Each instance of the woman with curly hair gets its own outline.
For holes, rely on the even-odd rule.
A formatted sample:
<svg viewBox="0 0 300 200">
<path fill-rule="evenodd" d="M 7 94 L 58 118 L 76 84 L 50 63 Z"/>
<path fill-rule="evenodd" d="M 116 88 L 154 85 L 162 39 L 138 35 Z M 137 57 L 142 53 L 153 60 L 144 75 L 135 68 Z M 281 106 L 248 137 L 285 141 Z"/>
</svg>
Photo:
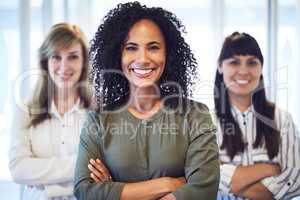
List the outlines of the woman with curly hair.
<svg viewBox="0 0 300 200">
<path fill-rule="evenodd" d="M 298 133 L 291 117 L 288 113 L 280 109 L 273 103 L 267 100 L 264 85 L 262 72 L 263 62 L 263 56 L 256 40 L 251 35 L 244 33 L 234 32 L 225 39 L 218 60 L 219 66 L 216 72 L 215 87 L 215 98 L 216 120 L 218 123 L 217 137 L 220 150 L 221 172 L 221 178 L 218 196 L 218 200 L 227 199 L 233 200 L 252 199 L 260 199 L 264 200 L 273 199 L 289 199 L 300 194 L 300 145 Z"/>
<path fill-rule="evenodd" d="M 110 200 L 123 199 L 180 199 L 184 200 L 215 199 L 219 182 L 219 166 L 217 145 L 214 133 L 215 129 L 208 111 L 205 105 L 188 100 L 189 88 L 195 75 L 196 62 L 189 47 L 185 42 L 180 32 L 184 27 L 175 15 L 161 8 L 149 8 L 134 2 L 119 5 L 108 13 L 104 19 L 91 43 L 92 77 L 94 82 L 97 110 L 90 113 L 82 131 L 75 175 L 75 196 L 79 199 L 106 199 Z"/>
</svg>

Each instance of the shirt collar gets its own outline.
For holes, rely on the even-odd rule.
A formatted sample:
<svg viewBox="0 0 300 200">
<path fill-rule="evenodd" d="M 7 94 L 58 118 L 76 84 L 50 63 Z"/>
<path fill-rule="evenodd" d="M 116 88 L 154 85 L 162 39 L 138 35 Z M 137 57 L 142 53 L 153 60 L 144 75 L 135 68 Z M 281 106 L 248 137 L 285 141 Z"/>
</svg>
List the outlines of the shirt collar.
<svg viewBox="0 0 300 200">
<path fill-rule="evenodd" d="M 253 105 L 251 105 L 243 112 L 239 110 L 236 106 L 232 105 L 231 108 L 232 113 L 237 116 L 244 116 L 244 117 L 249 115 L 249 114 L 253 113 L 254 109 Z"/>
<path fill-rule="evenodd" d="M 66 115 L 71 114 L 71 113 L 79 111 L 81 107 L 81 101 L 79 97 L 78 99 L 72 108 L 63 115 Z M 60 118 L 61 118 L 61 117 L 54 102 L 54 100 L 52 100 L 50 110 L 50 114 L 52 114 L 57 117 Z"/>
</svg>

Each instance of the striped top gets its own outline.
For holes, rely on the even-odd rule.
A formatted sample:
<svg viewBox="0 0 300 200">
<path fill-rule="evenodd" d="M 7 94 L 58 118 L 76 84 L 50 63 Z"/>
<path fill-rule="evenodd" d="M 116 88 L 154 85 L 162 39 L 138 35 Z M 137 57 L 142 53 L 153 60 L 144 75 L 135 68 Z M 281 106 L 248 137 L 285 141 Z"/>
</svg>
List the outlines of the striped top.
<svg viewBox="0 0 300 200">
<path fill-rule="evenodd" d="M 267 150 L 263 147 L 254 149 L 252 145 L 247 145 L 243 153 L 237 154 L 231 162 L 230 158 L 226 154 L 225 149 L 221 150 L 220 147 L 222 143 L 222 136 L 220 123 L 218 123 L 217 139 L 220 151 L 220 161 L 224 163 L 221 167 L 221 176 L 218 195 L 218 200 L 241 200 L 243 199 L 229 192 L 230 191 L 231 179 L 237 166 L 240 165 L 244 166 L 263 162 L 266 163 L 278 163 L 281 168 L 281 174 L 277 176 L 264 178 L 261 182 L 273 195 L 275 199 L 291 199 L 292 197 L 300 195 L 300 156 L 299 135 L 293 122 L 290 114 L 276 108 L 275 115 L 275 121 L 277 126 L 280 131 L 281 145 L 279 149 L 279 154 L 274 159 L 270 161 L 267 154 Z M 254 143 L 256 136 L 256 119 L 253 107 L 249 107 L 245 112 L 241 112 L 236 108 L 232 108 L 232 112 L 240 127 L 243 135 L 243 139 L 245 143 L 252 144 Z"/>
</svg>

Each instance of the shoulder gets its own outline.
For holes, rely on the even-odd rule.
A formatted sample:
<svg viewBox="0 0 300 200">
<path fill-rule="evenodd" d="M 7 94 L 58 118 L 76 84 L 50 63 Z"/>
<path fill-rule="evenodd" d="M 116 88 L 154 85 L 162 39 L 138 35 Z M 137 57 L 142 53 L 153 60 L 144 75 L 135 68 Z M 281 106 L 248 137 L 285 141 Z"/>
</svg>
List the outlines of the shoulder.
<svg viewBox="0 0 300 200">
<path fill-rule="evenodd" d="M 88 111 L 87 110 L 87 115 L 85 123 L 84 127 L 85 126 L 93 125 L 97 126 L 101 126 L 102 122 L 105 117 L 104 115 L 96 111 L 92 110 Z"/>
<path fill-rule="evenodd" d="M 287 111 L 278 107 L 277 105 L 275 108 L 275 120 L 277 125 L 280 129 L 290 124 L 293 124 L 293 120 L 291 114 Z"/>
<path fill-rule="evenodd" d="M 281 137 L 286 137 L 284 136 L 291 137 L 299 137 L 299 133 L 296 126 L 294 122 L 291 114 L 287 111 L 279 108 L 280 107 L 275 107 L 275 120 L 277 129 L 280 131 Z"/>
<path fill-rule="evenodd" d="M 201 121 L 205 119 L 206 120 L 210 120 L 211 122 L 211 116 L 208 107 L 204 104 L 203 103 L 188 99 L 184 101 L 186 101 L 186 110 L 184 113 L 185 117 L 186 117 L 190 120 L 194 120 Z"/>
<path fill-rule="evenodd" d="M 87 112 L 87 116 L 85 122 L 83 126 L 83 132 L 94 135 L 101 135 L 105 134 L 106 127 L 110 117 L 110 114 L 106 113 L 102 113 L 94 110 L 90 110 Z"/>
<path fill-rule="evenodd" d="M 190 127 L 199 129 L 200 132 L 213 131 L 217 130 L 212 120 L 208 107 L 204 104 L 200 102 L 197 102 L 193 100 L 187 100 L 187 108 L 185 113 L 184 114 L 187 121 Z"/>
</svg>

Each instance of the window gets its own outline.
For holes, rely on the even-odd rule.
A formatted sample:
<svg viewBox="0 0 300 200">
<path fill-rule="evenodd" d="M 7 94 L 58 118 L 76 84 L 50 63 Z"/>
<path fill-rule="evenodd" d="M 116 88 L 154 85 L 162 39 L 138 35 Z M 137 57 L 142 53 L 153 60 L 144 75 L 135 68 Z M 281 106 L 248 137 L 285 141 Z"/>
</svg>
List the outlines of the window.
<svg viewBox="0 0 300 200">
<path fill-rule="evenodd" d="M 8 199 L 18 199 L 20 195 L 19 191 L 19 186 L 11 182 L 11 177 L 7 166 L 8 160 L 8 156 L 7 158 L 10 137 L 8 133 L 10 121 L 12 114 L 11 109 L 12 99 L 11 97 L 13 81 L 19 71 L 18 67 L 20 58 L 18 53 L 19 51 L 19 46 L 18 5 L 19 5 L 17 0 L 11 0 L 9 1 L 1 1 L 0 4 L 0 73 L 0 78 L 1 82 L 0 87 L 0 184 L 1 198 Z"/>
<path fill-rule="evenodd" d="M 299 128 L 300 121 L 299 106 L 299 100 L 300 96 L 297 82 L 300 82 L 298 77 L 300 73 L 299 66 L 299 60 L 298 56 L 300 52 L 299 43 L 299 32 L 300 34 L 299 25 L 299 11 L 297 8 L 297 1 L 299 3 L 299 1 L 293 0 L 279 0 L 278 17 L 278 27 L 277 50 L 277 63 L 276 70 L 277 88 L 276 103 L 282 108 L 289 111 L 293 116 Z"/>
</svg>

